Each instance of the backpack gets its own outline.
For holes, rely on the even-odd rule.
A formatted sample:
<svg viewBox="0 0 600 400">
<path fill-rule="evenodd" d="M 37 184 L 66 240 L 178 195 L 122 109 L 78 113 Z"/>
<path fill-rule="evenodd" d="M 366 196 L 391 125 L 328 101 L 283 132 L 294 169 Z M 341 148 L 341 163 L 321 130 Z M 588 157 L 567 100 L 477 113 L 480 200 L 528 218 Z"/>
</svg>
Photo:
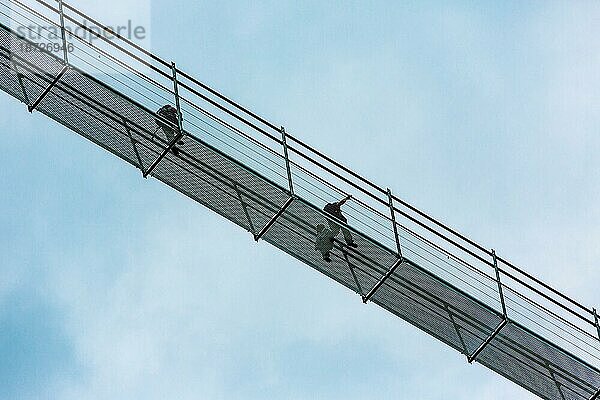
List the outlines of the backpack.
<svg viewBox="0 0 600 400">
<path fill-rule="evenodd" d="M 156 114 L 164 119 L 156 118 L 155 121 L 160 128 L 165 129 L 177 130 L 178 124 L 178 115 L 177 111 L 173 106 L 169 105 L 165 105 L 159 109 Z M 164 120 L 171 122 L 171 124 L 167 124 Z"/>
</svg>

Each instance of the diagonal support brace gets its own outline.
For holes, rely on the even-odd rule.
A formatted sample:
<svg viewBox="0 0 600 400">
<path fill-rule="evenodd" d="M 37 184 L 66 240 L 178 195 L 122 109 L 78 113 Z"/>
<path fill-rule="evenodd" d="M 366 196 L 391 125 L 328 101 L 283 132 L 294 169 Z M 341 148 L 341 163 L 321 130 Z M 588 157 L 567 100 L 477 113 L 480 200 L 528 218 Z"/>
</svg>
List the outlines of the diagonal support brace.
<svg viewBox="0 0 600 400">
<path fill-rule="evenodd" d="M 504 318 L 494 331 L 479 347 L 472 355 L 467 357 L 468 362 L 471 363 L 476 360 L 477 357 L 485 348 L 500 332 L 508 322 L 508 319 Z"/>
<path fill-rule="evenodd" d="M 70 67 L 67 65 L 65 65 L 54 79 L 50 84 L 42 93 L 38 98 L 32 105 L 28 106 L 28 111 L 32 113 L 35 109 L 50 91 L 57 83 L 62 77 Z"/>
<path fill-rule="evenodd" d="M 392 266 L 388 271 L 377 283 L 368 293 L 368 294 L 362 297 L 362 301 L 366 304 L 369 300 L 375 293 L 383 284 L 394 272 L 397 268 L 403 261 L 403 258 L 399 258 Z"/>
<path fill-rule="evenodd" d="M 168 145 L 159 156 L 150 166 L 147 171 L 144 172 L 143 175 L 144 178 L 147 178 L 158 165 L 162 160 L 173 148 L 177 143 L 183 136 L 183 132 L 180 132 Z"/>
<path fill-rule="evenodd" d="M 293 201 L 295 197 L 291 196 L 282 207 L 272 218 L 258 234 L 254 235 L 254 239 L 258 242 L 259 240 L 268 230 L 285 211 Z"/>
<path fill-rule="evenodd" d="M 589 400 L 595 400 L 600 399 L 600 388 L 595 394 L 591 396 Z"/>
</svg>

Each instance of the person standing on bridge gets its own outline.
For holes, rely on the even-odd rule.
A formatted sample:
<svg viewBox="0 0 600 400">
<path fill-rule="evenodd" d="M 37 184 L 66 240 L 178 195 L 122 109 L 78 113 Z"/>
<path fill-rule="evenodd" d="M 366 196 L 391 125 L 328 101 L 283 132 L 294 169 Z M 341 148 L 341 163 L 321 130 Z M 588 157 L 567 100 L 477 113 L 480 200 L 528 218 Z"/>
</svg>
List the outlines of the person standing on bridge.
<svg viewBox="0 0 600 400">
<path fill-rule="evenodd" d="M 330 253 L 334 246 L 334 237 L 330 229 L 326 228 L 324 224 L 318 224 L 316 228 L 317 234 L 315 245 L 315 249 L 321 252 L 324 261 L 331 262 Z"/>
<path fill-rule="evenodd" d="M 155 121 L 159 128 L 164 132 L 166 139 L 169 144 L 179 135 L 179 119 L 178 112 L 176 108 L 170 105 L 165 105 L 156 112 L 156 116 Z M 173 146 L 172 149 L 173 154 L 177 156 L 179 153 L 179 149 L 175 146 Z M 179 145 L 184 143 L 181 139 L 178 143 Z"/>
<path fill-rule="evenodd" d="M 352 197 L 349 195 L 339 202 L 329 203 L 322 209 L 331 216 L 347 225 L 347 220 L 345 216 L 341 213 L 341 206 Z M 336 237 L 339 233 L 341 228 L 345 240 L 347 244 L 347 246 L 355 248 L 357 247 L 350 232 L 347 228 L 341 226 L 333 220 L 328 219 L 328 223 L 330 227 L 332 233 L 332 237 Z"/>
</svg>

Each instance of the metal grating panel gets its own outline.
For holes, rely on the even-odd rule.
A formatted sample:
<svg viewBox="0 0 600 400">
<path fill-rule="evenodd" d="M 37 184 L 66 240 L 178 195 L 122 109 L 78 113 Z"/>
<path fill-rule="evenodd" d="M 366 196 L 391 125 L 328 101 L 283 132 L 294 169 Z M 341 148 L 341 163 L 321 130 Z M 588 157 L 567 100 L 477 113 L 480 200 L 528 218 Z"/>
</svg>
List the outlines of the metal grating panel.
<svg viewBox="0 0 600 400">
<path fill-rule="evenodd" d="M 402 264 L 373 297 L 373 301 L 386 309 L 427 332 L 466 355 L 474 352 L 493 331 L 502 319 L 500 314 L 467 295 L 450 286 L 410 261 Z"/>
<path fill-rule="evenodd" d="M 24 90 L 21 86 L 20 76 L 16 73 L 14 65 L 11 60 L 11 54 L 9 50 L 10 43 L 8 34 L 5 30 L 0 30 L 0 85 L 4 91 L 16 98 L 22 102 L 26 102 L 24 95 Z"/>
<path fill-rule="evenodd" d="M 543 398 L 562 400 L 562 395 L 566 399 L 588 400 L 600 386 L 600 372 L 586 365 L 579 360 L 551 344 L 543 340 L 517 324 L 510 322 L 480 355 L 479 362 L 509 378 L 516 376 L 520 376 L 519 384 Z"/>
</svg>

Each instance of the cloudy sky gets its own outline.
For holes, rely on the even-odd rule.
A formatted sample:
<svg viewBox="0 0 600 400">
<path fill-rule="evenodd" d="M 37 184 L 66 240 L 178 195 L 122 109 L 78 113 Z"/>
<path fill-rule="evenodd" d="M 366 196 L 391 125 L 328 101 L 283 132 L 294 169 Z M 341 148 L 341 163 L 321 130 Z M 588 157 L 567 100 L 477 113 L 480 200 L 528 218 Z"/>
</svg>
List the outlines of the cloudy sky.
<svg viewBox="0 0 600 400">
<path fill-rule="evenodd" d="M 376 306 L 363 304 L 349 291 L 265 243 L 256 244 L 246 232 L 154 180 L 143 180 L 138 171 L 39 114 L 28 114 L 24 105 L 2 94 L 0 126 L 0 255 L 0 400 L 9 399 L 311 399 L 406 398 L 429 399 L 480 399 L 533 398 L 530 394 L 479 365 L 469 365 L 461 355 Z M 212 2 L 154 0 L 150 3 L 130 4 L 131 15 L 150 15 L 151 49 L 275 122 L 417 206 L 505 256 L 586 305 L 600 305 L 600 245 L 600 2 L 465 2 L 268 1 Z"/>
</svg>

